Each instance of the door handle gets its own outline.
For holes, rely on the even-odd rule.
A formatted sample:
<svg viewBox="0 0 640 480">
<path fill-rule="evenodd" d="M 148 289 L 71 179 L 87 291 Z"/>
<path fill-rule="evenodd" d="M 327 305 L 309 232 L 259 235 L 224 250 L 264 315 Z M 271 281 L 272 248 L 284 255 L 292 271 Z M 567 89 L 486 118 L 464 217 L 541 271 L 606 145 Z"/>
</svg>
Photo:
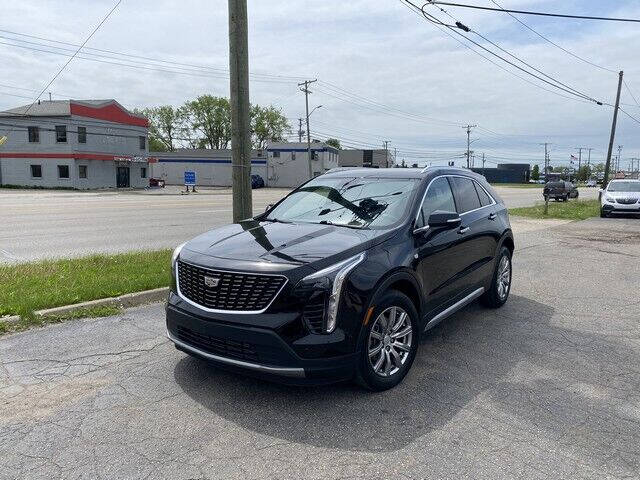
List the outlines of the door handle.
<svg viewBox="0 0 640 480">
<path fill-rule="evenodd" d="M 489 220 L 495 220 L 497 216 L 493 211 L 488 217 Z"/>
<path fill-rule="evenodd" d="M 468 227 L 461 227 L 458 231 L 459 234 L 464 234 L 469 231 L 470 227 L 466 226 Z"/>
</svg>

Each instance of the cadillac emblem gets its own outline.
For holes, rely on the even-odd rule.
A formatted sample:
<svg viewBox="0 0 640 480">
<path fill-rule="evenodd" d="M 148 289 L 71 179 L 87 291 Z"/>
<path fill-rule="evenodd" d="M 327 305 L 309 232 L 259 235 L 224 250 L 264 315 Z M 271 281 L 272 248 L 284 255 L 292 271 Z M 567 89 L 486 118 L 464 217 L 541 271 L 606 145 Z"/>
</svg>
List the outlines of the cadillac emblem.
<svg viewBox="0 0 640 480">
<path fill-rule="evenodd" d="M 207 287 L 214 288 L 218 286 L 220 282 L 220 279 L 212 277 L 205 276 L 204 279 L 204 283 Z"/>
</svg>

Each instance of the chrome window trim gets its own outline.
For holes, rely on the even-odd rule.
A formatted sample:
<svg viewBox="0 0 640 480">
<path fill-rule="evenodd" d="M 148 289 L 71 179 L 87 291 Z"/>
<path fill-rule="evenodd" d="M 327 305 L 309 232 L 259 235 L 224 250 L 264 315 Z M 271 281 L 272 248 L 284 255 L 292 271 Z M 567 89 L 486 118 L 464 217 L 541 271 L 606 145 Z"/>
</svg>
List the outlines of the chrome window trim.
<svg viewBox="0 0 640 480">
<path fill-rule="evenodd" d="M 471 177 L 463 175 L 451 174 L 443 174 L 435 177 L 430 181 L 426 188 L 421 201 L 420 200 L 419 206 L 414 219 L 414 225 L 417 224 L 418 218 L 422 210 L 422 207 L 426 198 L 426 196 L 432 184 L 436 179 L 444 177 L 458 177 L 468 179 L 470 180 L 483 189 L 493 203 L 465 212 L 458 214 L 461 216 L 466 215 L 497 204 L 497 202 L 493 196 L 477 181 Z M 450 185 L 452 195 L 454 196 L 454 203 L 455 201 L 455 197 L 453 193 L 453 190 Z"/>
<path fill-rule="evenodd" d="M 288 278 L 284 275 L 276 274 L 249 272 L 226 270 L 214 269 L 185 262 L 178 258 L 175 264 L 176 291 L 179 297 L 184 301 L 204 311 L 211 313 L 234 314 L 248 315 L 249 314 L 260 314 L 265 312 L 280 294 L 288 282 Z M 214 272 L 248 275 L 259 275 L 281 277 L 285 279 L 285 281 L 267 305 L 262 310 L 230 310 L 212 309 L 199 304 L 185 297 L 181 292 L 180 287 L 178 267 L 178 262 L 182 262 L 193 267 L 200 268 Z"/>
</svg>

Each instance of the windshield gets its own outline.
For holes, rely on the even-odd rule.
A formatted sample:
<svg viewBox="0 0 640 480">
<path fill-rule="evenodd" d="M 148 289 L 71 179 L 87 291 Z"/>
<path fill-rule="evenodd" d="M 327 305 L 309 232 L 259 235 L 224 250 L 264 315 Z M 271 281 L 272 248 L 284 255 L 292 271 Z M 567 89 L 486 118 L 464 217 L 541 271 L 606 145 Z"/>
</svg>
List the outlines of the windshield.
<svg viewBox="0 0 640 480">
<path fill-rule="evenodd" d="M 640 192 L 640 181 L 613 181 L 608 184 L 607 191 L 610 192 Z"/>
<path fill-rule="evenodd" d="M 354 228 L 383 228 L 396 224 L 403 218 L 418 183 L 418 179 L 360 178 L 349 177 L 329 178 L 320 177 L 311 181 L 292 193 L 270 211 L 265 220 L 287 222 L 296 222 L 328 224 Z"/>
</svg>

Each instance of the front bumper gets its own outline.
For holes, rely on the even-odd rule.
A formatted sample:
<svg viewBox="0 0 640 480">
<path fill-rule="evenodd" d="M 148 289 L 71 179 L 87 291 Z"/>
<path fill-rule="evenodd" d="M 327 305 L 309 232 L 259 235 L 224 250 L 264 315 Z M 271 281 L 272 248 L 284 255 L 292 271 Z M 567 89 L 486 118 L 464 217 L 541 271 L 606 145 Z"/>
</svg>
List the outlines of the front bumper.
<svg viewBox="0 0 640 480">
<path fill-rule="evenodd" d="M 602 210 L 608 213 L 640 213 L 640 203 L 628 204 L 621 204 L 617 203 L 615 204 L 605 203 L 601 205 Z"/>
<path fill-rule="evenodd" d="M 300 357 L 274 329 L 230 323 L 197 315 L 168 303 L 166 313 L 167 335 L 178 349 L 193 356 L 209 361 L 222 368 L 283 383 L 304 385 L 332 383 L 352 378 L 355 372 L 357 354 L 307 359 Z"/>
</svg>

